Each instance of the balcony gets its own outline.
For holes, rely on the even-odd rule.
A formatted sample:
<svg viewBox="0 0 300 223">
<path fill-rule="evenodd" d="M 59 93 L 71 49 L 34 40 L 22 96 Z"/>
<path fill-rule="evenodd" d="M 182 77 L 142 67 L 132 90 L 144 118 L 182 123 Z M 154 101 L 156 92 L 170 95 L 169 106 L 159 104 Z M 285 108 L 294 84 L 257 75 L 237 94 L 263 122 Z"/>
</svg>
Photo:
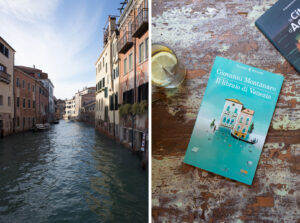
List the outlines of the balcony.
<svg viewBox="0 0 300 223">
<path fill-rule="evenodd" d="M 139 38 L 148 30 L 148 8 L 143 8 L 141 9 L 140 9 L 137 16 L 136 16 L 132 25 L 133 35 L 131 36 Z"/>
<path fill-rule="evenodd" d="M 0 81 L 2 81 L 8 84 L 11 82 L 11 75 L 10 75 L 7 73 L 3 71 L 0 71 Z"/>
<path fill-rule="evenodd" d="M 119 53 L 124 54 L 132 47 L 133 43 L 132 39 L 132 35 L 131 32 L 127 31 L 123 33 L 123 35 L 118 42 L 118 47 L 117 45 L 118 51 Z"/>
</svg>

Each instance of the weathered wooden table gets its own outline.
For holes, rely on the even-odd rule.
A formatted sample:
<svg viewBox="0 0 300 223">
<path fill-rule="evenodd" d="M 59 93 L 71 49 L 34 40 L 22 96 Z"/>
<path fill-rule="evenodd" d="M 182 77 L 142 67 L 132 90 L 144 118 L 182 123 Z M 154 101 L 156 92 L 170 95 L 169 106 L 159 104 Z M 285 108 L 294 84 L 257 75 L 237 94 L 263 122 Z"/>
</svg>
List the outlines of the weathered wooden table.
<svg viewBox="0 0 300 223">
<path fill-rule="evenodd" d="M 177 90 L 169 91 L 153 88 L 152 117 L 153 142 L 152 151 L 152 210 L 153 222 L 300 222 L 300 74 L 297 73 L 254 25 L 255 20 L 277 1 L 275 0 L 208 0 L 152 0 L 152 41 L 163 43 L 171 47 L 187 69 L 187 79 Z M 245 185 L 182 163 L 213 62 L 217 55 L 231 59 L 273 72 L 283 74 L 285 79 L 274 115 L 252 186 Z"/>
</svg>

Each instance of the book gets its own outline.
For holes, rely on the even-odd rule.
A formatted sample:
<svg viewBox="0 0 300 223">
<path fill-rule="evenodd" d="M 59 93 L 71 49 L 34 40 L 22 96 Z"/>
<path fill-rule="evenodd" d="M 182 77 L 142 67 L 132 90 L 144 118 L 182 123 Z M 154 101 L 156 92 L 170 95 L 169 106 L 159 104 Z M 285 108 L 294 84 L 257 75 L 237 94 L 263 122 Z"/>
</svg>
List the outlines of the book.
<svg viewBox="0 0 300 223">
<path fill-rule="evenodd" d="M 261 31 L 271 42 L 279 51 L 294 67 L 300 73 L 300 0 L 279 0 L 258 19 L 256 20 L 255 24 Z"/>
<path fill-rule="evenodd" d="M 201 104 L 190 140 L 184 159 L 184 163 L 191 165 L 246 184 L 251 185 L 265 140 L 283 82 L 284 76 L 266 71 L 221 57 L 216 57 Z"/>
</svg>

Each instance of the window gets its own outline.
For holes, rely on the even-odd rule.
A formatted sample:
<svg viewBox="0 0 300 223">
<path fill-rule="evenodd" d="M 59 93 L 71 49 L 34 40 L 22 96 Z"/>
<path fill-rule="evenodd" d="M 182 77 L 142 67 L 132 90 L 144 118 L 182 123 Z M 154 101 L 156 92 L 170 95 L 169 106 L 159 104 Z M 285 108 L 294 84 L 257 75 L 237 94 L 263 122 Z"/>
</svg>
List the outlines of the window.
<svg viewBox="0 0 300 223">
<path fill-rule="evenodd" d="M 229 107 L 228 105 L 226 110 L 229 112 L 230 110 L 230 105 Z"/>
<path fill-rule="evenodd" d="M 132 88 L 131 90 L 123 92 L 123 103 L 126 104 L 133 104 L 134 102 L 134 92 Z"/>
<path fill-rule="evenodd" d="M 108 94 L 108 88 L 106 86 L 105 91 L 105 98 L 107 98 Z"/>
<path fill-rule="evenodd" d="M 148 37 L 145 41 L 145 57 L 147 60 L 148 56 Z"/>
<path fill-rule="evenodd" d="M 246 120 L 246 124 L 247 126 L 249 122 L 249 118 L 247 118 Z"/>
<path fill-rule="evenodd" d="M 147 102 L 148 98 L 148 83 L 147 83 L 140 85 L 138 88 L 138 102 L 140 102 L 144 100 L 146 100 Z"/>
<path fill-rule="evenodd" d="M 35 90 L 35 86 L 33 84 L 32 86 L 32 90 L 34 93 Z"/>
<path fill-rule="evenodd" d="M 240 129 L 240 126 L 238 126 L 237 131 L 241 130 Z"/>
<path fill-rule="evenodd" d="M 227 122 L 228 125 L 230 121 L 230 120 L 228 117 Z"/>
<path fill-rule="evenodd" d="M 128 74 L 127 73 L 127 58 L 125 58 L 124 61 L 124 75 Z"/>
<path fill-rule="evenodd" d="M 144 62 L 145 57 L 144 55 L 145 51 L 144 53 L 145 49 L 144 50 L 145 46 L 144 48 L 144 42 L 142 42 L 139 46 L 139 62 L 140 64 L 143 60 Z"/>
<path fill-rule="evenodd" d="M 132 52 L 129 56 L 129 70 L 130 72 L 133 68 L 133 63 L 132 56 Z"/>
<path fill-rule="evenodd" d="M 21 98 L 17 97 L 17 102 L 16 100 L 17 107 L 20 107 L 20 99 Z"/>
<path fill-rule="evenodd" d="M 0 52 L 7 57 L 9 57 L 9 49 L 8 48 L 3 45 L 5 44 L 0 43 Z"/>
<path fill-rule="evenodd" d="M 3 104 L 3 97 L 4 96 L 0 95 L 0 106 L 4 105 Z"/>
<path fill-rule="evenodd" d="M 11 98 L 12 97 L 8 96 L 8 105 L 10 108 L 11 104 Z"/>
<path fill-rule="evenodd" d="M 242 131 L 242 133 L 245 133 L 246 130 L 245 127 Z"/>
<path fill-rule="evenodd" d="M 102 87 L 105 87 L 105 77 L 103 77 L 102 82 Z"/>
<path fill-rule="evenodd" d="M 234 113 L 237 113 L 237 109 L 238 110 L 236 107 Z"/>
<path fill-rule="evenodd" d="M 226 117 L 224 117 L 223 120 L 224 124 L 226 121 Z"/>
<path fill-rule="evenodd" d="M 22 87 L 25 88 L 25 80 L 23 80 L 23 83 Z"/>
<path fill-rule="evenodd" d="M 243 119 L 243 117 L 240 118 L 240 123 L 242 123 Z"/>
<path fill-rule="evenodd" d="M 30 83 L 28 83 L 28 90 L 30 90 Z"/>
<path fill-rule="evenodd" d="M 19 78 L 16 78 L 16 87 L 20 87 L 20 85 Z"/>
<path fill-rule="evenodd" d="M 23 99 L 23 108 L 25 108 L 25 106 L 26 102 L 24 98 Z"/>
<path fill-rule="evenodd" d="M 118 110 L 118 92 L 116 92 L 115 95 L 115 108 L 113 109 Z"/>
<path fill-rule="evenodd" d="M 33 103 L 33 108 L 35 108 L 35 104 L 36 105 L 34 100 Z"/>
<path fill-rule="evenodd" d="M 0 65 L 0 71 L 5 72 L 6 72 L 6 67 L 1 64 Z"/>
<path fill-rule="evenodd" d="M 117 67 L 116 70 L 116 77 L 120 76 L 119 75 L 119 67 Z"/>
<path fill-rule="evenodd" d="M 232 119 L 230 124 L 232 125 L 234 123 L 234 119 Z"/>
<path fill-rule="evenodd" d="M 17 118 L 17 124 L 18 128 L 20 124 L 20 120 L 18 116 Z"/>
<path fill-rule="evenodd" d="M 114 102 L 113 98 L 114 100 L 114 95 L 110 95 L 112 96 L 109 96 L 109 109 L 110 111 L 114 110 Z"/>
<path fill-rule="evenodd" d="M 29 98 L 28 100 L 28 108 L 32 107 L 31 106 L 31 102 Z"/>
</svg>

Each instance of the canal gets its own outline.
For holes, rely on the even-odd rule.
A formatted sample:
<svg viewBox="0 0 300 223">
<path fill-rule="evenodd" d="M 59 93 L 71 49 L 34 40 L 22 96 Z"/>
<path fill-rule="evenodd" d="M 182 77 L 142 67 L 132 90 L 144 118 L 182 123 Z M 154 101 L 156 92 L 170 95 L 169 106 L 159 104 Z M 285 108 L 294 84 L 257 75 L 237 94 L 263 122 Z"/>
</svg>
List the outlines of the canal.
<svg viewBox="0 0 300 223">
<path fill-rule="evenodd" d="M 148 216 L 148 173 L 140 167 L 140 160 L 125 148 L 95 131 L 93 126 L 81 123 L 61 121 L 59 125 L 52 125 L 50 131 L 37 133 L 27 132 L 0 139 L 0 222 L 12 222 L 17 223 L 38 222 L 147 222 Z"/>
</svg>

